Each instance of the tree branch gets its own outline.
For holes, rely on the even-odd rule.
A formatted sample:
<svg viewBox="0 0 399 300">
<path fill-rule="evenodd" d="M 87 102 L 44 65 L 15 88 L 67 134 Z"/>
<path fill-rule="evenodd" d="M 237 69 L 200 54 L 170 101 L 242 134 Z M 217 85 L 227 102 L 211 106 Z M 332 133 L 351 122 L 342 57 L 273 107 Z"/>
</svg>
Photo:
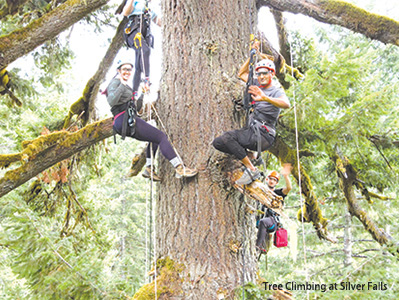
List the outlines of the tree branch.
<svg viewBox="0 0 399 300">
<path fill-rule="evenodd" d="M 110 118 L 91 124 L 74 133 L 63 132 L 56 136 L 58 139 L 47 147 L 45 147 L 37 152 L 31 152 L 32 156 L 25 153 L 22 156 L 25 161 L 20 167 L 9 171 L 0 180 L 0 198 L 53 165 L 108 137 L 112 136 L 113 132 L 112 127 L 112 119 Z M 29 144 L 36 148 L 37 146 L 34 140 Z M 55 138 L 55 135 L 48 135 L 47 137 Z M 35 140 L 43 139 L 43 137 L 40 137 Z"/>
<path fill-rule="evenodd" d="M 329 24 L 339 25 L 352 31 L 360 33 L 371 39 L 378 40 L 386 44 L 391 44 L 399 46 L 399 22 L 387 17 L 367 12 L 367 11 L 344 1 L 332 0 L 327 1 L 323 0 L 304 1 L 302 0 L 257 0 L 257 7 L 266 6 L 277 10 L 290 12 L 295 14 L 299 13 L 313 18 L 321 22 Z"/>
<path fill-rule="evenodd" d="M 357 173 L 353 166 L 349 163 L 348 159 L 344 157 L 337 152 L 332 158 L 336 166 L 337 173 L 340 180 L 341 186 L 347 201 L 349 211 L 353 216 L 357 217 L 364 227 L 371 235 L 380 245 L 386 245 L 395 247 L 395 251 L 391 250 L 391 254 L 398 255 L 399 249 L 395 246 L 391 236 L 378 227 L 374 222 L 360 206 L 357 201 L 354 189 L 355 182 L 357 177 Z"/>
<path fill-rule="evenodd" d="M 108 2 L 109 0 L 69 0 L 42 17 L 32 22 L 27 26 L 21 29 L 18 29 L 7 35 L 0 37 L 0 69 L 2 69 L 12 62 L 35 49 L 46 41 L 57 36 L 60 33 L 78 21 L 91 12 L 99 8 Z"/>
<path fill-rule="evenodd" d="M 279 41 L 280 52 L 285 59 L 286 63 L 291 66 L 291 51 L 288 40 L 287 39 L 287 33 L 286 29 L 284 25 L 284 18 L 282 12 L 274 9 L 271 9 L 271 13 L 273 14 L 275 21 L 277 29 Z"/>
<path fill-rule="evenodd" d="M 103 59 L 102 59 L 96 72 L 88 81 L 84 90 L 82 97 L 72 104 L 68 113 L 68 114 L 64 120 L 64 128 L 66 128 L 70 125 L 71 119 L 74 115 L 78 115 L 84 112 L 83 119 L 83 124 L 85 125 L 91 120 L 96 120 L 96 116 L 94 114 L 95 101 L 98 95 L 100 85 L 103 81 L 105 77 L 107 72 L 110 68 L 117 54 L 123 45 L 124 42 L 123 33 L 124 28 L 127 22 L 127 18 L 124 18 L 120 23 Z"/>
</svg>

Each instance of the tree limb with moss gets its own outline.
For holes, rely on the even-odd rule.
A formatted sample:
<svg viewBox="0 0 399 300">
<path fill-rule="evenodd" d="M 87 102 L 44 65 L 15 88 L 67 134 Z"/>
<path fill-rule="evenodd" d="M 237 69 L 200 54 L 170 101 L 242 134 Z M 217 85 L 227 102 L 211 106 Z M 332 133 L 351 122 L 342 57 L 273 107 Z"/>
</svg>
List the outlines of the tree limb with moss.
<svg viewBox="0 0 399 300">
<path fill-rule="evenodd" d="M 378 226 L 369 216 L 366 211 L 362 209 L 357 199 L 355 192 L 356 181 L 358 180 L 357 172 L 348 159 L 338 152 L 332 156 L 332 160 L 334 161 L 339 179 L 341 188 L 344 194 L 348 205 L 348 209 L 351 215 L 356 217 L 363 225 L 366 231 L 370 233 L 374 240 L 378 242 L 381 245 L 387 245 L 391 253 L 395 255 L 399 255 L 399 248 L 394 242 L 391 236 Z"/>
<path fill-rule="evenodd" d="M 15 169 L 7 171 L 2 179 L 0 179 L 0 198 L 53 165 L 113 135 L 112 123 L 112 119 L 109 118 L 104 120 L 90 124 L 78 131 L 72 133 L 65 131 L 61 131 L 39 137 L 31 141 L 25 142 L 23 146 L 24 150 L 19 153 L 7 155 L 0 155 L 0 166 L 4 167 L 17 162 L 18 158 L 21 165 Z"/>
<path fill-rule="evenodd" d="M 94 11 L 107 3 L 109 0 L 69 0 L 42 17 L 32 22 L 23 28 L 15 30 L 9 34 L 0 37 L 0 53 L 2 54 L 0 57 L 0 70 L 12 62 L 21 57 L 27 54 L 48 40 L 55 37 L 66 29 L 80 20 L 88 14 Z"/>
<path fill-rule="evenodd" d="M 299 13 L 313 18 L 324 23 L 342 26 L 354 32 L 360 33 L 369 38 L 380 41 L 386 44 L 391 44 L 399 46 L 399 22 L 387 17 L 372 13 L 347 2 L 336 0 L 317 0 L 311 1 L 289 0 L 257 0 L 257 7 L 266 6 L 278 10 L 297 14 Z"/>
<path fill-rule="evenodd" d="M 96 120 L 95 111 L 95 101 L 98 95 L 100 85 L 103 81 L 115 58 L 124 43 L 123 32 L 125 26 L 127 22 L 127 18 L 124 18 L 120 23 L 112 40 L 95 74 L 88 81 L 81 97 L 77 101 L 72 104 L 68 113 L 64 120 L 64 124 L 63 128 L 67 128 L 71 125 L 71 120 L 74 115 L 80 115 L 83 111 L 83 124 L 86 125 L 91 120 Z"/>
</svg>

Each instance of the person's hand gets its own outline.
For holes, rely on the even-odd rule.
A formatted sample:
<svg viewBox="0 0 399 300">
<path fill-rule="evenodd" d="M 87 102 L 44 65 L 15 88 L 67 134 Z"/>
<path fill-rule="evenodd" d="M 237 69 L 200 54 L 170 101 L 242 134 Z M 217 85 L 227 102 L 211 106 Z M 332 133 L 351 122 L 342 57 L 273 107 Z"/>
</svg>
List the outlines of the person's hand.
<svg viewBox="0 0 399 300">
<path fill-rule="evenodd" d="M 128 81 L 124 79 L 120 76 L 119 77 L 121 84 L 125 85 L 125 87 L 128 83 Z"/>
<path fill-rule="evenodd" d="M 286 176 L 290 175 L 292 168 L 293 168 L 291 164 L 289 163 L 284 163 L 280 172 L 281 175 Z"/>
<path fill-rule="evenodd" d="M 259 52 L 260 46 L 260 41 L 256 39 L 255 39 L 252 44 L 251 48 L 257 50 L 255 51 Z"/>
<path fill-rule="evenodd" d="M 256 101 L 264 101 L 266 97 L 266 99 L 267 99 L 266 95 L 263 92 L 258 86 L 253 85 L 248 88 L 248 91 L 251 95 L 253 100 Z"/>
</svg>

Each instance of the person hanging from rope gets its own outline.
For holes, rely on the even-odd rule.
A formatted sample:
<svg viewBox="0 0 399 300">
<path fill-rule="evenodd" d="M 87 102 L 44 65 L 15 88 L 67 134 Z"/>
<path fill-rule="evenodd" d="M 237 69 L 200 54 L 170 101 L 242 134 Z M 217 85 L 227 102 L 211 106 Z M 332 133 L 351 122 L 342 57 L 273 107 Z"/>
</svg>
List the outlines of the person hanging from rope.
<svg viewBox="0 0 399 300">
<path fill-rule="evenodd" d="M 243 174 L 236 182 L 236 184 L 249 184 L 260 177 L 261 173 L 252 163 L 248 155 L 247 149 L 257 151 L 260 157 L 260 152 L 264 151 L 271 147 L 274 141 L 276 133 L 276 125 L 281 109 L 285 109 L 290 107 L 290 103 L 283 89 L 274 85 L 273 80 L 275 73 L 275 64 L 264 54 L 259 53 L 259 42 L 255 42 L 252 47 L 263 59 L 255 65 L 256 78 L 253 85 L 249 86 L 248 91 L 252 99 L 252 107 L 250 111 L 248 121 L 244 128 L 225 132 L 220 136 L 214 139 L 213 146 L 219 151 L 233 155 L 243 163 L 245 167 Z M 250 58 L 248 58 L 239 70 L 238 77 L 246 83 L 250 76 L 249 72 Z"/>
<path fill-rule="evenodd" d="M 148 0 L 127 0 L 122 12 L 123 16 L 128 17 L 129 20 L 125 28 L 124 35 L 125 40 L 129 48 L 133 48 L 135 51 L 135 70 L 133 80 L 133 91 L 135 99 L 137 99 L 138 93 L 138 89 L 140 85 L 142 73 L 145 75 L 143 92 L 149 92 L 150 88 L 150 57 L 151 49 L 154 45 L 154 38 L 150 30 L 150 26 L 151 20 L 159 26 L 161 26 L 161 18 L 153 11 L 149 9 L 148 5 L 150 1 Z"/>
<path fill-rule="evenodd" d="M 256 247 L 258 251 L 263 252 L 267 252 L 265 245 L 266 234 L 271 234 L 276 231 L 278 227 L 279 219 L 278 215 L 272 210 L 264 205 L 262 205 L 261 209 L 264 213 L 262 217 L 257 217 L 256 223 L 258 230 L 256 243 Z M 273 191 L 276 195 L 280 196 L 284 199 L 288 194 L 292 188 L 291 182 L 289 177 L 292 168 L 291 164 L 286 163 L 288 164 L 284 164 L 282 169 L 280 172 L 285 180 L 285 187 L 276 189 L 275 187 L 278 183 L 280 179 L 280 174 L 276 171 L 271 171 L 266 178 L 266 183 L 269 189 Z"/>
<path fill-rule="evenodd" d="M 122 140 L 127 136 L 134 138 L 141 141 L 145 141 L 149 142 L 146 151 L 146 167 L 143 173 L 144 178 L 151 178 L 155 181 L 160 181 L 161 179 L 155 172 L 151 157 L 155 157 L 158 147 L 165 158 L 168 159 L 175 169 L 177 178 L 186 177 L 193 177 L 199 172 L 195 169 L 186 168 L 178 157 L 167 137 L 165 133 L 152 126 L 140 118 L 136 116 L 136 107 L 133 98 L 133 90 L 128 84 L 134 65 L 128 61 L 119 61 L 117 65 L 117 74 L 110 82 L 106 90 L 107 101 L 111 107 L 111 111 L 114 116 L 114 123 L 113 125 L 115 132 L 122 136 Z"/>
</svg>

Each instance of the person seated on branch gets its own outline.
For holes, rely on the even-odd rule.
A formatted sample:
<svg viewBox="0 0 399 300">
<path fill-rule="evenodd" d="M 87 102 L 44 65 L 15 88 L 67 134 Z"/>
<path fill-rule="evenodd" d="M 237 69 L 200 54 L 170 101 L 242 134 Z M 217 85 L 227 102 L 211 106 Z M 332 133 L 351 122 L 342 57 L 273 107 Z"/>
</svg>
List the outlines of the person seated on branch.
<svg viewBox="0 0 399 300">
<path fill-rule="evenodd" d="M 274 233 L 277 229 L 279 224 L 279 218 L 277 214 L 272 210 L 268 208 L 264 205 L 262 205 L 261 209 L 264 213 L 262 217 L 257 217 L 256 223 L 258 230 L 256 243 L 256 247 L 259 251 L 263 252 L 267 252 L 265 244 L 266 235 Z M 266 178 L 266 184 L 268 185 L 269 189 L 273 191 L 276 195 L 280 196 L 284 199 L 292 189 L 291 182 L 289 176 L 291 172 L 291 164 L 284 164 L 281 173 L 285 180 L 285 187 L 276 189 L 275 188 L 278 183 L 280 178 L 280 174 L 276 171 L 271 171 Z"/>
<path fill-rule="evenodd" d="M 260 54 L 258 48 L 260 43 L 255 43 L 253 46 L 263 59 L 256 64 L 255 69 L 257 78 L 254 81 L 254 85 L 249 86 L 248 92 L 252 95 L 252 108 L 249 115 L 249 119 L 245 127 L 237 130 L 227 131 L 213 141 L 213 145 L 216 149 L 225 153 L 232 154 L 244 164 L 245 168 L 243 175 L 235 182 L 238 184 L 249 184 L 261 176 L 260 171 L 253 165 L 248 156 L 247 149 L 255 151 L 257 150 L 264 151 L 271 147 L 275 139 L 276 131 L 276 125 L 281 109 L 285 109 L 290 107 L 290 103 L 283 89 L 273 84 L 273 78 L 275 75 L 275 64 L 264 54 Z M 250 60 L 249 57 L 241 67 L 238 74 L 239 78 L 245 82 L 247 82 L 249 75 L 249 66 Z"/>
<path fill-rule="evenodd" d="M 161 26 L 161 18 L 153 11 L 148 8 L 149 0 L 127 0 L 122 12 L 123 16 L 128 17 L 129 20 L 125 28 L 124 37 L 128 47 L 135 49 L 135 70 L 133 80 L 133 89 L 134 97 L 137 98 L 138 94 L 138 90 L 141 80 L 141 74 L 143 73 L 145 77 L 144 80 L 144 92 L 149 92 L 150 86 L 150 54 L 154 44 L 154 38 L 150 30 L 150 24 L 152 19 L 158 26 Z"/>
<path fill-rule="evenodd" d="M 111 111 L 114 116 L 113 129 L 124 139 L 126 135 L 141 141 L 145 141 L 149 142 L 146 151 L 146 167 L 143 176 L 146 178 L 151 178 L 155 181 L 160 181 L 160 177 L 154 171 L 152 157 L 155 157 L 158 147 L 165 158 L 168 159 L 175 169 L 177 178 L 186 177 L 193 177 L 199 172 L 195 169 L 191 169 L 184 166 L 182 162 L 177 156 L 165 133 L 149 124 L 140 118 L 136 116 L 136 108 L 133 99 L 133 90 L 128 84 L 134 64 L 128 61 L 119 61 L 117 65 L 117 75 L 111 81 L 106 89 L 107 101 L 111 107 Z"/>
</svg>

